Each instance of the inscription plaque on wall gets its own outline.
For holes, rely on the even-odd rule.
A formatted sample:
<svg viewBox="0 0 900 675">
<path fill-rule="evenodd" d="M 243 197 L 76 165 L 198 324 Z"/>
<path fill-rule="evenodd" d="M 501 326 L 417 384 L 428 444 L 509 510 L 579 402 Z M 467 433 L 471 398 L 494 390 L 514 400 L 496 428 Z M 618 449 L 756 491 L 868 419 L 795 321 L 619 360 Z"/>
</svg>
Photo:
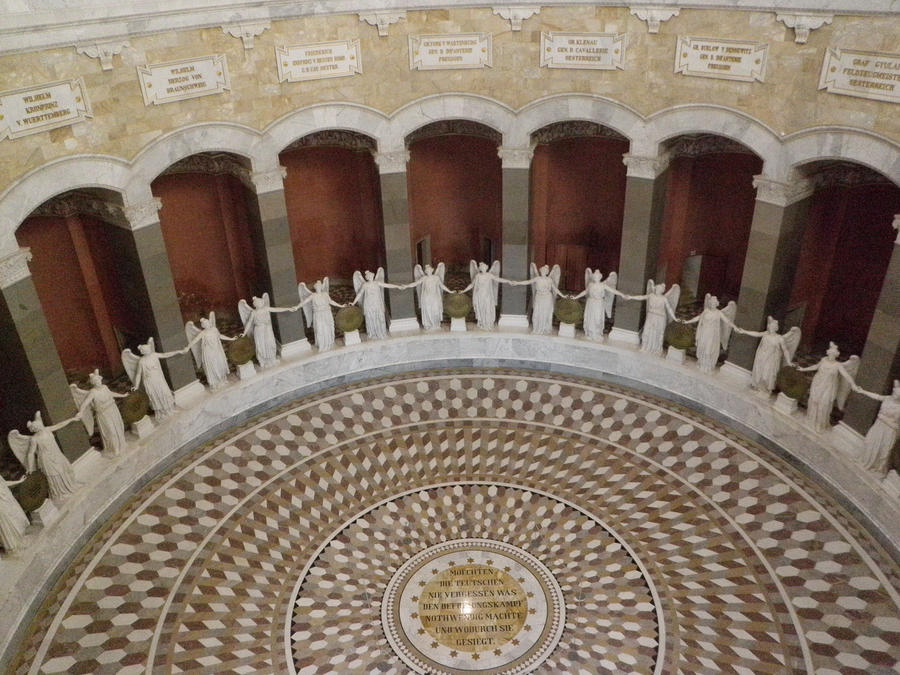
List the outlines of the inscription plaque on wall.
<svg viewBox="0 0 900 675">
<path fill-rule="evenodd" d="M 590 69 L 607 70 L 624 69 L 625 45 L 625 34 L 605 33 L 565 33 L 552 32 L 541 34 L 541 66 L 551 68 Z"/>
<path fill-rule="evenodd" d="M 145 105 L 162 104 L 203 96 L 218 94 L 230 89 L 230 82 L 225 55 L 212 55 L 185 60 L 140 66 L 137 70 Z"/>
<path fill-rule="evenodd" d="M 281 47 L 276 47 L 276 54 L 279 82 L 295 82 L 347 76 L 362 73 L 360 40 L 342 40 Z"/>
<path fill-rule="evenodd" d="M 464 69 L 492 67 L 492 33 L 469 33 L 465 34 L 409 35 L 410 70 Z"/>
<path fill-rule="evenodd" d="M 818 88 L 833 93 L 896 103 L 900 102 L 900 54 L 883 53 L 830 48 L 826 52 Z"/>
<path fill-rule="evenodd" d="M 683 75 L 743 81 L 764 81 L 768 48 L 765 43 L 721 39 L 679 36 L 676 49 L 675 72 Z"/>
<path fill-rule="evenodd" d="M 76 123 L 92 116 L 91 108 L 85 92 L 85 87 L 81 78 L 39 85 L 0 93 L 0 139 L 8 137 L 12 139 Z"/>
</svg>

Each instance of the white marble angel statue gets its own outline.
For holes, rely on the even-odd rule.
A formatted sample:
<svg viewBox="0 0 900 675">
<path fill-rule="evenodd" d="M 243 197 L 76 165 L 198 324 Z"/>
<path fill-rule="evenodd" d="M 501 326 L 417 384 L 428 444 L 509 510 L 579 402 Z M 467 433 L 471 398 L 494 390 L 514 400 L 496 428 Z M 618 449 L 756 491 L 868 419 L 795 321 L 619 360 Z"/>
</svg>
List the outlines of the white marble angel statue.
<svg viewBox="0 0 900 675">
<path fill-rule="evenodd" d="M 215 313 L 210 311 L 209 317 L 201 317 L 199 329 L 192 320 L 185 323 L 185 331 L 188 341 L 188 346 L 192 353 L 196 366 L 203 371 L 211 389 L 217 389 L 226 383 L 229 371 L 228 360 L 222 345 L 222 340 L 233 341 L 238 338 L 223 336 L 217 328 Z"/>
<path fill-rule="evenodd" d="M 430 265 L 422 266 L 418 264 L 414 266 L 414 282 L 405 286 L 405 288 L 416 288 L 421 315 L 422 326 L 427 330 L 434 330 L 440 327 L 443 317 L 443 292 L 452 293 L 452 290 L 444 285 L 445 273 L 445 266 L 442 261 L 434 268 Z"/>
<path fill-rule="evenodd" d="M 29 524 L 28 518 L 9 488 L 24 482 L 25 478 L 15 481 L 6 481 L 0 478 L 0 542 L 7 553 L 12 553 L 21 547 L 22 539 L 25 531 Z"/>
<path fill-rule="evenodd" d="M 719 301 L 717 297 L 707 293 L 704 300 L 704 309 L 699 315 L 682 323 L 688 324 L 697 323 L 696 338 L 696 352 L 698 364 L 701 371 L 709 373 L 713 372 L 717 364 L 721 351 L 727 349 L 737 309 L 736 302 L 730 301 L 723 310 L 719 308 Z"/>
<path fill-rule="evenodd" d="M 495 260 L 490 267 L 485 263 L 477 263 L 471 259 L 470 264 L 470 274 L 471 282 L 462 292 L 472 291 L 472 303 L 478 327 L 484 330 L 492 330 L 496 319 L 496 310 L 498 298 L 499 283 L 507 281 L 500 277 L 500 262 Z"/>
<path fill-rule="evenodd" d="M 894 380 L 891 395 L 881 395 L 870 392 L 853 384 L 853 390 L 881 402 L 878 414 L 875 421 L 865 436 L 862 452 L 856 460 L 866 469 L 881 477 L 886 476 L 890 468 L 891 452 L 896 443 L 900 429 L 900 380 Z"/>
<path fill-rule="evenodd" d="M 238 309 L 244 328 L 242 337 L 252 333 L 253 337 L 257 361 L 262 369 L 274 365 L 277 360 L 277 346 L 272 325 L 271 313 L 296 311 L 296 307 L 272 307 L 270 301 L 268 292 L 259 297 L 253 296 L 252 301 L 252 308 L 244 299 L 240 300 Z"/>
<path fill-rule="evenodd" d="M 553 315 L 556 297 L 561 294 L 558 287 L 561 276 L 561 267 L 557 264 L 551 267 L 546 264 L 539 268 L 533 261 L 530 265 L 530 278 L 526 281 L 509 281 L 510 285 L 532 285 L 532 334 L 551 334 Z"/>
<path fill-rule="evenodd" d="M 829 428 L 831 411 L 835 404 L 842 410 L 859 368 L 859 356 L 852 356 L 845 362 L 838 362 L 839 348 L 831 341 L 824 357 L 815 365 L 797 369 L 803 372 L 816 371 L 810 386 L 807 408 L 807 418 L 810 424 L 816 431 L 823 432 Z"/>
<path fill-rule="evenodd" d="M 735 326 L 734 330 L 738 333 L 760 338 L 754 359 L 751 376 L 751 387 L 765 393 L 771 394 L 775 387 L 777 376 L 781 367 L 792 362 L 801 338 L 801 331 L 799 327 L 793 327 L 784 334 L 778 334 L 779 322 L 770 315 L 767 320 L 767 331 L 750 331 Z"/>
<path fill-rule="evenodd" d="M 306 284 L 302 282 L 298 285 L 298 292 L 301 302 L 293 308 L 303 308 L 307 323 L 313 326 L 316 345 L 319 351 L 329 350 L 334 345 L 335 337 L 335 329 L 331 306 L 340 308 L 344 306 L 332 300 L 329 294 L 329 279 L 326 277 L 314 283 L 314 290 L 310 291 Z"/>
<path fill-rule="evenodd" d="M 123 420 L 116 402 L 116 398 L 125 398 L 128 394 L 117 394 L 110 390 L 104 383 L 99 371 L 95 369 L 88 377 L 91 387 L 87 390 L 82 390 L 74 384 L 70 384 L 70 389 L 76 404 L 79 408 L 79 415 L 89 435 L 93 434 L 95 426 L 94 421 L 96 419 L 104 450 L 113 455 L 118 455 L 126 446 L 125 428 Z"/>
<path fill-rule="evenodd" d="M 155 418 L 162 419 L 172 414 L 175 410 L 175 402 L 173 394 L 165 378 L 161 364 L 162 359 L 186 353 L 187 348 L 166 352 L 156 352 L 154 339 L 150 337 L 147 343 L 138 346 L 139 356 L 135 355 L 130 349 L 125 349 L 122 353 L 122 362 L 132 384 L 132 390 L 138 390 L 142 385 L 150 401 L 150 405 L 154 412 Z"/>
<path fill-rule="evenodd" d="M 646 301 L 646 315 L 641 334 L 641 351 L 653 355 L 662 355 L 666 327 L 670 320 L 674 318 L 680 295 L 680 288 L 679 284 L 673 284 L 667 292 L 663 283 L 656 284 L 651 280 L 647 280 L 647 293 L 643 295 L 623 295 L 626 299 Z"/>
<path fill-rule="evenodd" d="M 600 270 L 593 270 L 588 267 L 585 271 L 585 290 L 572 297 L 576 299 L 587 296 L 583 319 L 583 325 L 585 336 L 592 340 L 603 340 L 606 318 L 611 318 L 614 304 L 614 295 L 624 295 L 617 291 L 617 272 L 611 272 L 604 281 Z"/>
<path fill-rule="evenodd" d="M 69 461 L 63 454 L 53 433 L 79 418 L 73 417 L 51 426 L 45 426 L 40 411 L 37 411 L 33 420 L 26 423 L 31 435 L 23 435 L 17 429 L 8 433 L 8 443 L 13 452 L 25 468 L 28 474 L 40 469 L 47 479 L 51 498 L 56 499 L 65 497 L 73 492 L 77 486 L 73 469 Z"/>
<path fill-rule="evenodd" d="M 356 295 L 351 304 L 357 304 L 361 301 L 365 319 L 366 333 L 370 339 L 383 339 L 388 336 L 385 301 L 384 300 L 384 289 L 389 288 L 399 289 L 404 287 L 402 286 L 385 282 L 385 273 L 383 267 L 379 267 L 375 273 L 367 271 L 363 274 L 358 271 L 354 271 L 352 279 Z"/>
</svg>

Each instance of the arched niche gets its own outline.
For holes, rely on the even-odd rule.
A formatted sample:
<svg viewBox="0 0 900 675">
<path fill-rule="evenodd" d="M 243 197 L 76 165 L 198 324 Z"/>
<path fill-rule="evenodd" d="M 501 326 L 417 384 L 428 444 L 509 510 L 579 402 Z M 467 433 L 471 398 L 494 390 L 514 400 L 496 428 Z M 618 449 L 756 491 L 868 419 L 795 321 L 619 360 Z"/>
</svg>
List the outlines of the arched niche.
<svg viewBox="0 0 900 675">
<path fill-rule="evenodd" d="M 537 264 L 559 264 L 563 271 L 561 286 L 569 290 L 582 290 L 584 286 L 584 268 L 601 269 L 604 275 L 618 269 L 625 196 L 626 168 L 622 160 L 629 147 L 629 141 L 616 131 L 593 122 L 583 121 L 567 121 L 548 125 L 534 132 L 531 139 L 534 150 L 531 167 L 530 239 L 532 243 L 532 260 Z"/>
<path fill-rule="evenodd" d="M 238 301 L 264 291 L 257 230 L 258 215 L 252 212 L 253 197 L 248 160 L 230 153 L 204 152 L 188 156 L 172 164 L 151 182 L 152 194 L 161 200 L 159 218 L 182 318 L 186 321 L 195 320 L 210 311 L 216 311 L 219 318 L 231 322 L 236 321 Z"/>
<path fill-rule="evenodd" d="M 681 284 L 684 299 L 701 298 L 707 293 L 718 295 L 722 301 L 738 298 L 756 198 L 753 178 L 762 171 L 763 160 L 747 147 L 729 138 L 706 133 L 683 135 L 669 140 L 664 146 L 670 158 L 660 251 L 656 279 Z"/>
<path fill-rule="evenodd" d="M 896 214 L 900 213 L 900 187 L 867 166 L 847 161 L 818 160 L 800 166 L 797 171 L 808 180 L 813 190 L 810 200 L 785 322 L 789 326 L 802 326 L 804 346 L 812 352 L 824 352 L 829 341 L 835 341 L 844 354 L 859 354 L 865 344 L 892 253 L 897 232 L 892 225 Z"/>
<path fill-rule="evenodd" d="M 378 171 L 373 155 L 376 148 L 375 140 L 366 135 L 344 130 L 325 130 L 306 135 L 287 146 L 279 155 L 279 162 L 286 169 L 285 196 L 291 231 L 291 240 L 298 281 L 308 282 L 328 276 L 333 280 L 348 282 L 354 270 L 374 270 L 384 264 L 383 229 Z"/>
<path fill-rule="evenodd" d="M 18 244 L 31 249 L 32 259 L 29 266 L 35 287 L 61 362 L 70 381 L 78 381 L 95 368 L 99 368 L 106 376 L 121 374 L 121 349 L 143 335 L 142 319 L 131 311 L 135 301 L 126 275 L 122 274 L 121 258 L 123 239 L 128 237 L 128 225 L 123 211 L 121 193 L 99 188 L 85 188 L 65 192 L 44 202 L 27 217 L 16 231 Z"/>
<path fill-rule="evenodd" d="M 466 265 L 469 260 L 488 261 L 500 258 L 502 221 L 502 183 L 501 162 L 497 151 L 501 141 L 500 133 L 483 124 L 465 120 L 443 120 L 423 126 L 408 135 L 406 141 L 409 152 L 408 178 L 410 233 L 415 259 L 420 264 L 444 262 L 451 266 Z"/>
</svg>

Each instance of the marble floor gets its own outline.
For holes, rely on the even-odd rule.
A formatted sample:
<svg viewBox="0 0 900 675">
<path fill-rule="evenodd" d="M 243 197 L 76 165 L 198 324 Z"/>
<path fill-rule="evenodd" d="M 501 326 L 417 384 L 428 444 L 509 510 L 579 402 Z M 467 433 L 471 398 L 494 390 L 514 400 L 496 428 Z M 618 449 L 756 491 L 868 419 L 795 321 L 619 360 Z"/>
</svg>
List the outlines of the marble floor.
<svg viewBox="0 0 900 675">
<path fill-rule="evenodd" d="M 32 622 L 12 673 L 498 673 L 760 673 L 900 673 L 900 600 L 897 562 L 826 489 L 774 453 L 699 414 L 634 390 L 544 373 L 480 369 L 424 372 L 364 382 L 295 401 L 203 446 L 136 495 L 77 555 Z"/>
</svg>

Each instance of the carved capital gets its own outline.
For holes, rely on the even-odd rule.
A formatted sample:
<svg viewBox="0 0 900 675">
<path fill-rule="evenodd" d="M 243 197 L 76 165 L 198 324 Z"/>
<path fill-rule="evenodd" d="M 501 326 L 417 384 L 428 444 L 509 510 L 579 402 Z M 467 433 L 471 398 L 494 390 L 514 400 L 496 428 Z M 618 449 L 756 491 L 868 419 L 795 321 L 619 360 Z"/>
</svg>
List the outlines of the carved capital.
<svg viewBox="0 0 900 675">
<path fill-rule="evenodd" d="M 75 47 L 77 53 L 83 54 L 91 58 L 96 58 L 100 60 L 102 71 L 109 71 L 113 69 L 113 56 L 121 53 L 125 47 L 130 47 L 130 43 L 128 40 L 120 39 L 110 41 L 76 44 Z"/>
<path fill-rule="evenodd" d="M 669 154 L 654 156 L 643 156 L 631 154 L 624 154 L 623 161 L 627 168 L 626 175 L 630 177 L 640 178 L 653 180 L 663 173 L 668 166 L 669 162 Z"/>
<path fill-rule="evenodd" d="M 375 160 L 381 174 L 401 173 L 406 171 L 406 165 L 409 160 L 409 151 L 406 149 L 390 152 L 383 152 L 375 153 Z"/>
<path fill-rule="evenodd" d="M 795 42 L 802 44 L 806 43 L 808 39 L 810 31 L 817 29 L 827 24 L 831 24 L 833 19 L 833 14 L 804 14 L 786 13 L 778 12 L 776 15 L 776 20 L 781 21 L 789 28 L 793 28 L 795 33 Z"/>
<path fill-rule="evenodd" d="M 538 6 L 503 6 L 501 7 L 492 7 L 493 14 L 497 15 L 510 22 L 512 32 L 521 31 L 523 21 L 539 13 L 541 8 Z"/>
<path fill-rule="evenodd" d="M 124 213 L 133 231 L 148 226 L 153 225 L 159 222 L 159 217 L 158 212 L 162 205 L 162 199 L 154 197 L 145 201 L 125 206 Z"/>
<path fill-rule="evenodd" d="M 359 20 L 376 27 L 380 37 L 388 37 L 389 26 L 402 20 L 405 20 L 407 14 L 405 10 L 399 11 L 381 11 L 358 13 Z"/>
<path fill-rule="evenodd" d="M 798 179 L 789 183 L 773 180 L 761 175 L 756 175 L 753 180 L 753 186 L 757 191 L 756 200 L 782 207 L 792 204 L 812 194 L 814 187 L 812 183 L 805 179 Z"/>
<path fill-rule="evenodd" d="M 33 258 L 29 248 L 21 248 L 0 258 L 0 288 L 6 288 L 30 276 L 30 271 L 28 267 L 28 262 Z"/>
<path fill-rule="evenodd" d="M 280 166 L 265 170 L 256 171 L 251 174 L 251 179 L 253 187 L 258 194 L 262 194 L 285 189 L 283 181 L 287 173 L 286 167 Z"/>
<path fill-rule="evenodd" d="M 652 6 L 644 6 L 642 7 L 630 7 L 630 13 L 648 24 L 648 32 L 651 34 L 658 34 L 662 22 L 664 22 L 679 14 L 680 8 L 674 7 Z"/>
<path fill-rule="evenodd" d="M 233 37 L 242 39 L 244 49 L 253 49 L 255 38 L 271 27 L 271 22 L 266 20 L 251 22 L 241 22 L 232 24 L 222 25 L 221 27 L 224 33 Z"/>
<path fill-rule="evenodd" d="M 498 147 L 498 154 L 501 159 L 502 168 L 516 168 L 529 169 L 534 150 L 533 146 L 521 147 L 501 146 Z"/>
</svg>

